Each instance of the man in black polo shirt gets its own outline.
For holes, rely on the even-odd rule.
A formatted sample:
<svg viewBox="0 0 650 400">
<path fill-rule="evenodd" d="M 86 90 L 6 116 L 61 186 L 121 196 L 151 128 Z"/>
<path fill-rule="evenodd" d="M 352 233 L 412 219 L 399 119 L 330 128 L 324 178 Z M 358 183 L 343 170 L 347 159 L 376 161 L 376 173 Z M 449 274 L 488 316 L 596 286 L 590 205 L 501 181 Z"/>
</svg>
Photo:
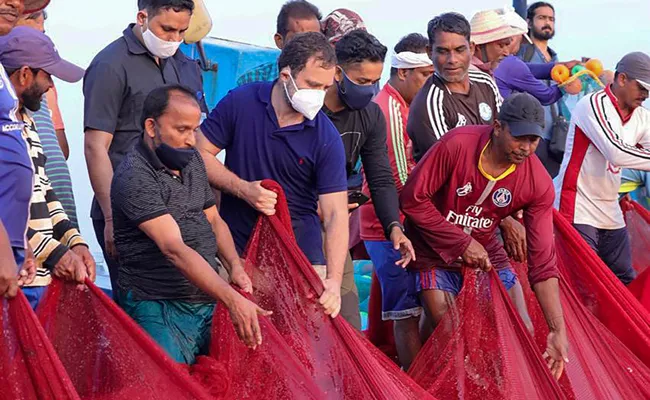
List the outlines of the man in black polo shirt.
<svg viewBox="0 0 650 400">
<path fill-rule="evenodd" d="M 154 89 L 145 100 L 141 122 L 144 132 L 140 140 L 126 156 L 115 172 L 111 188 L 111 200 L 115 230 L 115 243 L 120 256 L 118 291 L 121 306 L 137 322 L 178 362 L 192 364 L 196 356 L 207 352 L 215 300 L 222 301 L 230 311 L 232 320 L 241 339 L 252 348 L 262 343 L 256 314 L 269 315 L 229 286 L 218 274 L 216 260 L 217 250 L 234 283 L 252 293 L 252 285 L 242 266 L 229 230 L 217 211 L 215 198 L 210 188 L 202 158 L 196 149 L 194 132 L 200 127 L 201 110 L 193 92 L 177 84 Z"/>
<path fill-rule="evenodd" d="M 335 47 L 338 65 L 335 76 L 335 84 L 328 89 L 325 97 L 324 110 L 339 132 L 344 145 L 346 156 L 346 168 L 349 179 L 355 174 L 355 167 L 360 158 L 370 191 L 373 204 L 384 231 L 386 238 L 392 242 L 395 249 L 410 257 L 414 257 L 414 252 L 410 241 L 404 234 L 400 219 L 398 197 L 387 152 L 385 118 L 379 106 L 370 100 L 379 92 L 379 83 L 387 50 L 376 38 L 364 30 L 358 29 L 348 33 L 338 40 Z M 351 259 L 348 254 L 341 290 L 342 306 L 341 314 L 356 327 L 360 328 L 357 291 L 354 281 L 354 272 Z"/>
<path fill-rule="evenodd" d="M 110 44 L 97 55 L 88 68 L 84 80 L 84 105 L 85 157 L 94 194 L 91 216 L 98 241 L 103 250 L 110 274 L 112 287 L 116 288 L 117 276 L 117 264 L 113 236 L 113 224 L 110 203 L 110 186 L 113 173 L 127 152 L 136 143 L 141 132 L 139 124 L 144 99 L 152 89 L 168 84 L 182 84 L 190 88 L 200 102 L 203 112 L 208 113 L 203 97 L 201 72 L 197 64 L 177 50 L 189 25 L 194 5 L 193 0 L 138 0 L 139 11 L 136 24 L 130 24 L 119 39 Z"/>
</svg>

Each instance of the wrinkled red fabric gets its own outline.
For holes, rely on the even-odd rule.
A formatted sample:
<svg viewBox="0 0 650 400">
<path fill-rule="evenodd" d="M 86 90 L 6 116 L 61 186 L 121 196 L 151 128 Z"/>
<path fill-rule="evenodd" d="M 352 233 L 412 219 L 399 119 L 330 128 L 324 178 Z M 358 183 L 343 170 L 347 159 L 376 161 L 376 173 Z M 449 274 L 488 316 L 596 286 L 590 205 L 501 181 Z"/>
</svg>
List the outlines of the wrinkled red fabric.
<svg viewBox="0 0 650 400">
<path fill-rule="evenodd" d="M 327 398 L 326 394 L 314 381 L 310 372 L 296 356 L 278 331 L 266 317 L 259 317 L 260 327 L 264 343 L 254 350 L 249 349 L 239 340 L 226 307 L 218 306 L 214 316 L 210 352 L 210 359 L 225 367 L 225 377 L 230 383 L 229 389 L 220 396 L 212 390 L 214 397 L 220 399 L 267 399 L 271 400 L 292 399 L 318 400 Z M 204 384 L 209 384 L 210 380 L 206 376 Z M 205 360 L 199 359 L 198 365 L 203 364 Z"/>
<path fill-rule="evenodd" d="M 99 289 L 92 282 L 87 281 L 87 289 L 79 290 L 75 284 L 55 280 L 50 287 L 38 310 L 39 318 L 61 361 L 81 398 L 97 400 L 206 399 L 211 399 L 201 385 L 192 379 L 186 369 L 179 366 L 126 314 Z"/>
<path fill-rule="evenodd" d="M 238 376 L 238 380 L 233 379 L 230 398 L 256 398 L 275 399 L 300 398 L 339 399 L 384 399 L 388 400 L 411 399 L 432 399 L 429 395 L 340 317 L 329 318 L 318 303 L 319 294 L 323 292 L 323 284 L 307 259 L 296 244 L 284 195 L 279 185 L 271 181 L 263 181 L 265 187 L 278 193 L 278 202 L 275 216 L 260 217 L 246 250 L 246 267 L 254 287 L 253 299 L 264 309 L 273 311 L 273 316 L 260 318 L 264 343 L 256 350 L 245 350 L 239 342 L 228 338 L 235 335 L 226 310 L 219 306 L 215 317 L 212 355 L 226 366 L 227 370 Z"/>
<path fill-rule="evenodd" d="M 23 293 L 20 291 L 17 297 L 11 300 L 0 299 L 2 310 L 0 314 L 0 324 L 2 331 L 0 338 L 0 400 L 69 400 L 80 399 L 72 383 Z"/>
<path fill-rule="evenodd" d="M 464 284 L 461 292 L 417 357 L 409 371 L 414 380 L 439 399 L 491 400 L 512 399 L 564 399 L 564 394 L 550 373 L 539 351 L 509 299 L 508 295 L 494 270 L 489 273 L 466 270 Z"/>
<path fill-rule="evenodd" d="M 397 361 L 397 353 L 393 329 L 393 321 L 382 321 L 382 297 L 381 286 L 374 271 L 372 277 L 371 288 L 368 303 L 368 327 L 365 333 L 368 340 L 390 358 Z"/>
<path fill-rule="evenodd" d="M 640 400 L 650 398 L 650 369 L 640 360 L 581 303 L 577 296 L 570 288 L 563 277 L 560 277 L 560 292 L 569 343 L 569 363 L 565 365 L 564 374 L 560 381 L 560 386 L 568 399 L 621 399 Z M 527 271 L 525 265 L 515 265 L 521 280 L 529 311 L 535 330 L 535 335 L 539 351 L 544 352 L 546 345 L 546 339 L 549 331 L 538 302 L 526 279 Z M 577 261 L 558 257 L 559 271 L 574 267 Z"/>
<path fill-rule="evenodd" d="M 650 366 L 650 313 L 645 309 L 628 289 L 623 285 L 582 238 L 569 222 L 556 211 L 554 211 L 555 240 L 558 258 L 565 261 L 558 263 L 561 276 L 580 302 L 584 306 L 647 366 Z"/>
<path fill-rule="evenodd" d="M 631 292 L 647 310 L 650 310 L 650 268 L 647 268 L 650 264 L 650 212 L 635 201 L 625 199 L 621 201 L 621 206 L 624 212 L 626 223 L 630 237 L 632 252 L 633 265 L 638 274 L 636 279 L 629 284 L 628 288 Z"/>
</svg>

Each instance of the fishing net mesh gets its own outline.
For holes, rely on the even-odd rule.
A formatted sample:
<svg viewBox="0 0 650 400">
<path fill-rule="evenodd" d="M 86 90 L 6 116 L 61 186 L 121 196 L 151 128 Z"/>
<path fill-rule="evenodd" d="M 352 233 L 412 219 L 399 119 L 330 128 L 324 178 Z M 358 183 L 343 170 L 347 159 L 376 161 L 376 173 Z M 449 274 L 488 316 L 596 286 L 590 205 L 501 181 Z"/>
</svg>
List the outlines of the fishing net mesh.
<svg viewBox="0 0 650 400">
<path fill-rule="evenodd" d="M 650 250 L 650 212 L 641 205 L 635 201 L 625 199 L 621 201 L 621 206 L 624 212 L 627 227 L 629 233 L 632 251 L 633 265 L 638 274 L 637 278 L 627 286 L 630 291 L 649 312 L 650 310 L 650 267 Z"/>
<path fill-rule="evenodd" d="M 549 330 L 534 292 L 528 282 L 526 264 L 514 264 L 522 286 L 534 332 L 532 337 L 526 330 L 501 283 L 495 275 L 466 269 L 463 289 L 417 357 L 409 373 L 416 381 L 439 399 L 549 399 L 556 398 L 579 399 L 650 399 L 650 370 L 647 364 L 650 347 L 648 340 L 648 314 L 581 238 L 577 232 L 559 214 L 555 213 L 555 235 L 558 260 L 560 297 L 563 307 L 569 343 L 569 361 L 559 382 L 552 380 L 541 356 L 545 350 Z"/>
<path fill-rule="evenodd" d="M 23 293 L 19 292 L 18 296 L 11 300 L 1 299 L 0 304 L 2 308 L 0 315 L 0 323 L 2 327 L 2 333 L 0 337 L 0 400 L 71 400 L 79 398 L 65 370 L 43 330 Z"/>
<path fill-rule="evenodd" d="M 532 339 L 511 303 L 495 271 L 484 273 L 466 269 L 462 291 L 439 324 L 434 333 L 424 346 L 409 371 L 410 375 L 422 386 L 439 399 L 479 399 L 483 400 L 500 399 L 563 399 L 561 390 L 551 375 Z"/>
<path fill-rule="evenodd" d="M 205 399 L 209 398 L 199 383 L 192 380 L 187 370 L 171 360 L 151 338 L 95 285 L 88 281 L 85 289 L 79 289 L 76 285 L 55 280 L 49 289 L 38 311 L 42 325 L 81 398 L 102 400 L 133 399 Z"/>
<path fill-rule="evenodd" d="M 253 282 L 254 292 L 252 297 L 262 308 L 274 311 L 262 327 L 265 342 L 256 350 L 247 350 L 233 338 L 234 332 L 225 311 L 220 306 L 215 317 L 212 356 L 227 366 L 227 370 L 256 371 L 250 366 L 283 365 L 276 378 L 268 379 L 262 375 L 249 376 L 239 383 L 234 382 L 229 398 L 255 398 L 260 393 L 265 398 L 378 399 L 409 399 L 432 398 L 386 357 L 340 317 L 332 318 L 325 315 L 317 300 L 324 289 L 321 281 L 309 262 L 296 245 L 284 196 L 278 184 L 265 180 L 264 186 L 279 193 L 275 216 L 260 218 L 246 249 L 246 268 Z M 260 390 L 254 385 L 266 385 L 266 390 Z M 278 349 L 282 349 L 283 357 L 278 359 Z M 305 394 L 296 394 L 295 389 Z"/>
</svg>

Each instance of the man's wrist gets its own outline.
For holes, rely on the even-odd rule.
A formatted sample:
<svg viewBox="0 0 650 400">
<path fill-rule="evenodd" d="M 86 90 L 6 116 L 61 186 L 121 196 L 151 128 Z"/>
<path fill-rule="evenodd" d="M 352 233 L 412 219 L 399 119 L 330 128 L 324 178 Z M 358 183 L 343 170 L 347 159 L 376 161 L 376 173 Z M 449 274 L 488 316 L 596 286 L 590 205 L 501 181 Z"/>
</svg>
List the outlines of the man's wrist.
<svg viewBox="0 0 650 400">
<path fill-rule="evenodd" d="M 550 331 L 553 332 L 560 333 L 565 331 L 566 329 L 564 318 L 561 314 L 560 316 L 550 317 L 547 321 L 548 326 Z"/>
<path fill-rule="evenodd" d="M 237 178 L 235 192 L 234 194 L 237 198 L 246 200 L 247 195 L 246 197 L 247 184 L 248 182 L 240 178 Z"/>
<path fill-rule="evenodd" d="M 231 309 L 237 301 L 237 297 L 241 295 L 235 290 L 229 287 L 230 290 L 228 290 L 221 300 L 228 309 Z"/>
<path fill-rule="evenodd" d="M 326 268 L 327 271 L 326 276 L 326 280 L 331 280 L 335 282 L 340 286 L 342 283 L 343 278 L 343 274 L 342 272 L 338 273 L 333 273 L 332 274 L 331 269 L 328 265 Z"/>
<path fill-rule="evenodd" d="M 398 221 L 393 221 L 395 222 L 390 223 L 387 230 L 389 234 L 389 236 L 392 235 L 392 234 L 396 228 L 400 230 L 403 234 L 404 232 L 404 228 L 402 224 Z"/>
</svg>

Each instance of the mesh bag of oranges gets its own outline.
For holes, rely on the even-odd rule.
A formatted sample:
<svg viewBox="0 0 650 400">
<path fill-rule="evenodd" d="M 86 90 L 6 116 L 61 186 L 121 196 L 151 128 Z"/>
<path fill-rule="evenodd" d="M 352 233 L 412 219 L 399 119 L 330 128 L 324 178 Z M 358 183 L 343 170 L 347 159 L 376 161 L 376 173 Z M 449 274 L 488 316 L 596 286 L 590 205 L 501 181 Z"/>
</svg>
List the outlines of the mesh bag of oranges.
<svg viewBox="0 0 650 400">
<path fill-rule="evenodd" d="M 579 99 L 592 92 L 602 89 L 606 82 L 610 80 L 609 75 L 611 71 L 604 70 L 602 63 L 597 59 L 589 59 L 586 63 L 577 65 L 570 69 L 566 66 L 562 64 L 558 64 L 552 69 L 551 74 L 552 79 L 557 82 L 559 87 L 563 89 L 565 95 L 559 103 L 562 115 L 569 119 L 571 115 L 571 111 Z"/>
</svg>

